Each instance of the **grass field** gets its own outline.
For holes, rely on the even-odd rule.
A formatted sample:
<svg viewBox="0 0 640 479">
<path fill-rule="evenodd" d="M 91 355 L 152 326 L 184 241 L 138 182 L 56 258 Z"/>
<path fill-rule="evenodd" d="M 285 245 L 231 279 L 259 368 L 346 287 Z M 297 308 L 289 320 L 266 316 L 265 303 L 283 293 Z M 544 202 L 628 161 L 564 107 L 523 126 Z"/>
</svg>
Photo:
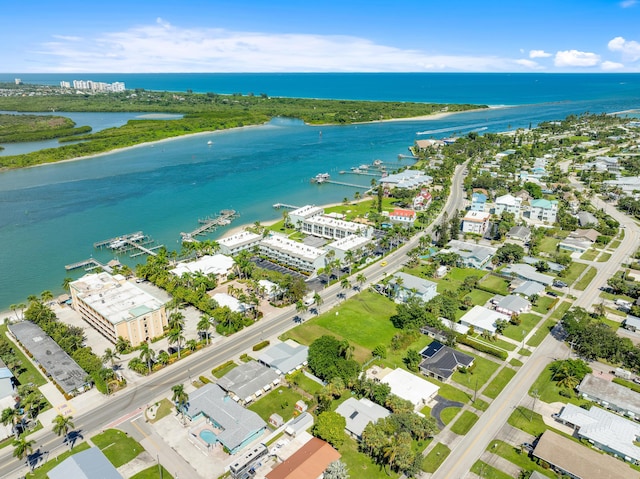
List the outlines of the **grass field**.
<svg viewBox="0 0 640 479">
<path fill-rule="evenodd" d="M 167 398 L 163 398 L 159 403 L 159 406 L 154 418 L 149 420 L 150 423 L 154 423 L 167 416 L 173 412 L 174 407 L 172 403 Z"/>
<path fill-rule="evenodd" d="M 571 397 L 566 397 L 559 394 L 562 389 L 556 385 L 556 382 L 551 379 L 553 374 L 547 366 L 538 377 L 531 387 L 529 392 L 537 391 L 538 397 L 543 401 L 547 403 L 558 402 L 564 402 L 562 403 L 570 402 L 578 406 L 589 403 L 588 401 L 579 399 L 575 394 Z"/>
<path fill-rule="evenodd" d="M 511 358 L 513 359 L 509 360 L 509 364 L 515 367 L 520 367 L 524 364 L 521 361 L 515 358 Z"/>
<path fill-rule="evenodd" d="M 133 475 L 130 479 L 173 479 L 173 476 L 163 467 L 154 465 Z"/>
<path fill-rule="evenodd" d="M 445 445 L 441 443 L 437 443 L 431 451 L 424 457 L 421 468 L 424 472 L 431 473 L 435 472 L 438 468 L 444 461 L 451 452 L 449 448 Z"/>
<path fill-rule="evenodd" d="M 511 476 L 482 461 L 478 460 L 471 468 L 471 472 L 472 472 L 485 479 L 512 479 Z"/>
<path fill-rule="evenodd" d="M 20 361 L 22 365 L 23 371 L 19 374 L 17 378 L 20 384 L 25 384 L 32 383 L 37 386 L 41 386 L 47 383 L 46 379 L 21 350 L 19 347 L 12 342 L 10 342 L 16 356 Z M 8 330 L 7 326 L 4 324 L 0 324 L 0 335 L 8 341 L 6 334 Z"/>
<path fill-rule="evenodd" d="M 547 428 L 547 427 L 543 420 L 541 415 L 519 405 L 511 414 L 508 420 L 508 424 L 537 437 L 543 433 Z"/>
<path fill-rule="evenodd" d="M 119 467 L 127 463 L 139 455 L 144 449 L 140 444 L 124 432 L 114 429 L 108 429 L 102 433 L 92 437 L 91 440 L 96 446 L 100 448 L 105 455 L 115 467 Z"/>
<path fill-rule="evenodd" d="M 443 409 L 440 415 L 442 422 L 446 425 L 450 423 L 460 411 L 460 407 L 450 407 Z"/>
<path fill-rule="evenodd" d="M 470 298 L 474 305 L 478 305 L 482 306 L 494 296 L 493 294 L 482 290 L 474 289 L 469 293 L 465 296 Z"/>
<path fill-rule="evenodd" d="M 580 257 L 580 259 L 587 261 L 593 261 L 598 255 L 599 253 L 600 252 L 594 249 L 590 249 L 583 253 Z"/>
<path fill-rule="evenodd" d="M 398 474 L 389 470 L 389 474 L 380 466 L 374 463 L 372 459 L 367 455 L 358 451 L 358 444 L 353 438 L 347 437 L 342 445 L 337 448 L 342 455 L 341 459 L 347 466 L 350 477 L 355 478 L 380 479 L 397 478 Z"/>
<path fill-rule="evenodd" d="M 388 346 L 398 330 L 394 328 L 388 318 L 396 312 L 396 305 L 390 299 L 369 291 L 364 291 L 327 313 L 308 320 L 284 334 L 282 338 L 291 338 L 303 344 L 308 345 L 322 335 L 333 335 L 341 339 L 346 339 L 355 345 L 354 358 L 362 363 L 370 357 L 370 351 L 378 345 Z"/>
<path fill-rule="evenodd" d="M 545 236 L 541 241 L 539 247 L 539 252 L 554 253 L 560 240 L 556 238 L 549 236 Z"/>
<path fill-rule="evenodd" d="M 33 471 L 26 475 L 26 479 L 48 479 L 48 472 L 55 467 L 60 464 L 63 460 L 72 455 L 83 451 L 89 449 L 90 445 L 86 442 L 82 442 L 75 447 L 71 450 L 66 451 L 54 458 L 52 458 L 47 462 Z"/>
<path fill-rule="evenodd" d="M 577 290 L 583 291 L 589 284 L 597 274 L 597 270 L 593 267 L 589 267 L 589 268 L 579 281 L 575 282 L 574 288 Z"/>
<path fill-rule="evenodd" d="M 527 345 L 534 347 L 540 346 L 539 345 L 550 332 L 557 322 L 557 320 L 549 318 L 542 324 L 530 338 L 527 342 Z"/>
<path fill-rule="evenodd" d="M 488 275 L 480 284 L 481 286 L 497 291 L 501 294 L 506 295 L 508 294 L 508 290 L 509 282 L 506 280 L 497 276 L 492 275 Z"/>
<path fill-rule="evenodd" d="M 614 240 L 613 242 L 609 244 L 609 248 L 612 249 L 616 249 L 620 246 L 621 242 L 620 240 Z M 621 237 L 622 240 L 623 236 L 623 234 Z"/>
<path fill-rule="evenodd" d="M 292 419 L 296 402 L 301 399 L 305 399 L 297 392 L 284 386 L 282 386 L 270 392 L 260 399 L 248 407 L 248 409 L 255 412 L 267 423 L 270 416 L 274 413 L 279 414 L 285 422 Z"/>
<path fill-rule="evenodd" d="M 511 343 L 499 338 L 487 340 L 483 338 L 480 333 L 477 333 L 471 337 L 479 342 L 487 343 L 491 346 L 494 346 L 508 351 L 512 351 L 516 349 L 516 346 Z"/>
<path fill-rule="evenodd" d="M 541 319 L 541 317 L 535 314 L 529 313 L 519 314 L 520 319 L 522 324 L 516 325 L 509 324 L 504 330 L 503 335 L 507 337 L 516 341 L 522 341 L 524 336 L 526 336 Z"/>
<path fill-rule="evenodd" d="M 604 252 L 598 257 L 597 262 L 606 262 L 610 259 L 611 255 L 611 254 L 607 252 Z"/>
<path fill-rule="evenodd" d="M 587 267 L 588 265 L 581 263 L 573 262 L 567 270 L 565 275 L 560 279 L 570 285 L 578 278 Z"/>
<path fill-rule="evenodd" d="M 498 368 L 499 364 L 479 356 L 474 358 L 474 366 L 470 372 L 463 373 L 458 370 L 454 373 L 452 379 L 457 383 L 474 390 L 476 384 L 481 386 L 487 383 L 489 379 L 495 372 Z"/>
<path fill-rule="evenodd" d="M 463 411 L 463 412 L 453 425 L 451 428 L 451 431 L 459 435 L 464 435 L 468 433 L 479 418 L 478 416 L 469 411 Z"/>
<path fill-rule="evenodd" d="M 438 394 L 444 398 L 453 401 L 464 403 L 462 404 L 469 402 L 472 398 L 465 392 L 461 390 L 456 388 L 452 384 L 443 383 L 434 379 L 426 377 L 422 378 L 426 380 L 435 384 L 439 386 Z"/>
<path fill-rule="evenodd" d="M 302 389 L 309 394 L 314 395 L 322 389 L 322 385 L 306 376 L 302 372 L 298 372 L 295 376 L 294 382 Z"/>
<path fill-rule="evenodd" d="M 557 298 L 553 298 L 548 296 L 541 296 L 537 301 L 535 307 L 534 305 L 532 309 L 537 312 L 541 314 L 546 314 L 553 303 L 556 302 Z"/>
<path fill-rule="evenodd" d="M 507 443 L 500 440 L 492 440 L 487 449 L 512 463 L 518 466 L 523 470 L 533 471 L 534 470 L 550 478 L 556 479 L 557 477 L 555 473 L 538 465 L 537 462 L 531 459 L 526 452 L 521 453 L 519 447 L 515 447 Z"/>
<path fill-rule="evenodd" d="M 483 395 L 484 395 L 490 398 L 495 399 L 512 378 L 516 374 L 514 370 L 504 367 L 500 372 L 483 391 Z"/>
</svg>

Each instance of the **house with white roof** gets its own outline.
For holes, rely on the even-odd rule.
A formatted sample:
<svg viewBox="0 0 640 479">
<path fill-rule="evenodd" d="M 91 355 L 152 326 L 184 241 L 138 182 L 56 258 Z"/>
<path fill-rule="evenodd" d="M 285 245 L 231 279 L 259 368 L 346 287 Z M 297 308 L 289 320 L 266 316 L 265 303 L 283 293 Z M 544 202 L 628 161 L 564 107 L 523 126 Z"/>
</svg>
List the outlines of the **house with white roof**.
<svg viewBox="0 0 640 479">
<path fill-rule="evenodd" d="M 460 257 L 459 266 L 467 268 L 484 269 L 491 261 L 491 260 L 497 251 L 497 248 L 456 240 L 450 241 L 446 250 L 441 250 L 442 253 L 448 252 L 452 252 L 456 254 Z"/>
<path fill-rule="evenodd" d="M 628 314 L 625 319 L 623 323 L 623 327 L 628 330 L 635 332 L 640 330 L 640 318 Z"/>
<path fill-rule="evenodd" d="M 227 307 L 233 312 L 243 313 L 251 309 L 253 306 L 243 303 L 234 297 L 226 293 L 216 293 L 211 297 L 217 303 L 219 307 Z"/>
<path fill-rule="evenodd" d="M 226 280 L 228 274 L 233 268 L 235 263 L 232 257 L 222 254 L 217 254 L 213 255 L 207 255 L 190 262 L 181 262 L 173 269 L 169 271 L 180 278 L 184 273 L 193 274 L 200 273 L 206 276 L 211 274 L 217 276 L 220 281 Z"/>
<path fill-rule="evenodd" d="M 396 174 L 392 174 L 385 177 L 380 178 L 380 183 L 385 188 L 414 189 L 431 184 L 433 181 L 433 177 L 427 175 L 423 172 L 418 170 L 410 170 L 408 169 Z"/>
<path fill-rule="evenodd" d="M 555 223 L 558 209 L 558 204 L 557 200 L 536 199 L 531 201 L 530 215 L 530 219 L 541 221 L 550 224 Z"/>
<path fill-rule="evenodd" d="M 217 240 L 220 250 L 223 255 L 232 256 L 244 250 L 249 250 L 257 247 L 262 238 L 261 235 L 248 231 L 243 231 L 233 235 Z"/>
<path fill-rule="evenodd" d="M 292 340 L 288 340 L 273 345 L 264 350 L 258 357 L 258 362 L 273 369 L 279 374 L 285 375 L 300 369 L 307 364 L 308 351 L 308 347 L 300 344 Z"/>
<path fill-rule="evenodd" d="M 372 241 L 372 239 L 367 237 L 354 235 L 334 241 L 323 248 L 327 251 L 335 251 L 335 259 L 344 262 L 348 255 L 351 255 L 353 261 L 359 260 L 367 251 L 367 247 Z"/>
<path fill-rule="evenodd" d="M 324 208 L 312 205 L 306 205 L 302 207 L 289 212 L 288 217 L 289 223 L 295 227 L 296 229 L 300 229 L 303 222 L 308 219 L 316 216 L 324 214 Z"/>
<path fill-rule="evenodd" d="M 496 198 L 495 203 L 495 208 L 494 212 L 496 215 L 500 215 L 504 212 L 513 213 L 516 219 L 520 218 L 521 208 L 522 199 L 509 194 Z"/>
<path fill-rule="evenodd" d="M 527 299 L 535 295 L 539 295 L 545 291 L 545 287 L 541 284 L 537 282 L 533 281 L 524 281 L 512 291 L 513 294 L 517 294 Z"/>
<path fill-rule="evenodd" d="M 491 214 L 487 212 L 469 210 L 463 219 L 462 225 L 462 229 L 463 233 L 469 233 L 483 235 L 487 230 L 489 226 L 489 221 Z"/>
<path fill-rule="evenodd" d="M 420 410 L 430 401 L 435 397 L 439 390 L 439 386 L 433 384 L 403 369 L 398 368 L 393 370 L 386 368 L 378 378 L 382 382 L 389 385 L 392 393 L 413 403 L 416 411 Z"/>
<path fill-rule="evenodd" d="M 268 299 L 271 300 L 275 299 L 283 293 L 283 289 L 277 284 L 271 281 L 264 279 L 258 281 L 259 288 L 260 287 Z"/>
<path fill-rule="evenodd" d="M 428 280 L 424 279 L 402 272 L 396 272 L 390 279 L 389 284 L 393 289 L 393 296 L 396 302 L 400 303 L 404 303 L 410 298 L 415 297 L 424 302 L 428 302 L 437 295 L 437 284 Z"/>
<path fill-rule="evenodd" d="M 511 316 L 484 307 L 476 305 L 461 317 L 460 322 L 463 326 L 472 327 L 477 332 L 487 332 L 491 334 L 495 334 L 496 330 L 495 324 L 497 320 L 502 320 L 509 321 Z"/>
<path fill-rule="evenodd" d="M 246 363 L 241 364 L 230 371 L 217 381 L 217 385 L 230 394 L 234 400 L 238 401 L 242 404 L 248 404 L 264 394 L 281 382 L 280 374 L 271 368 L 252 360 Z"/>
<path fill-rule="evenodd" d="M 565 404 L 556 420 L 562 423 L 573 427 L 577 436 L 586 440 L 599 449 L 623 458 L 629 462 L 637 463 L 640 459 L 640 448 L 635 444 L 640 436 L 640 424 L 595 406 L 587 410 L 572 404 Z"/>
<path fill-rule="evenodd" d="M 328 239 L 341 239 L 353 235 L 358 235 L 367 237 L 371 237 L 373 232 L 373 228 L 369 226 L 332 217 L 321 215 L 317 215 L 303 220 L 300 225 L 300 230 L 304 233 L 310 235 Z"/>
<path fill-rule="evenodd" d="M 500 300 L 496 305 L 496 311 L 512 316 L 519 314 L 525 313 L 531 310 L 531 303 L 526 299 L 520 296 L 514 295 L 513 294 L 505 297 Z"/>
<path fill-rule="evenodd" d="M 537 282 L 545 286 L 549 286 L 553 283 L 554 277 L 546 274 L 540 273 L 536 270 L 536 268 L 528 264 L 522 264 L 519 263 L 515 264 L 508 264 L 502 271 L 503 276 L 509 276 L 525 280 Z"/>
<path fill-rule="evenodd" d="M 358 440 L 362 439 L 362 434 L 366 426 L 370 423 L 375 423 L 380 419 L 384 418 L 390 415 L 390 411 L 366 398 L 357 399 L 350 397 L 336 408 L 336 412 L 345 418 L 346 422 L 346 432 L 350 435 Z"/>
</svg>

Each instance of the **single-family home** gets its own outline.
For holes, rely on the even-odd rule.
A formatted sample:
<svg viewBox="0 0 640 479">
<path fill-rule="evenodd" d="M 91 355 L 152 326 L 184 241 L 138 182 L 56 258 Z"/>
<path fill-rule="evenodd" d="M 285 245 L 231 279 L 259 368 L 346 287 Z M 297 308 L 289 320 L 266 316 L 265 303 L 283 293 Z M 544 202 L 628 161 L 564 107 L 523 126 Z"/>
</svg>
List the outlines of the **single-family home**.
<svg viewBox="0 0 640 479">
<path fill-rule="evenodd" d="M 457 254 L 459 257 L 459 266 L 467 268 L 484 269 L 491 261 L 497 250 L 497 248 L 457 240 L 453 240 L 449 242 L 446 250 L 441 250 L 442 253 L 451 252 Z"/>
<path fill-rule="evenodd" d="M 624 386 L 612 382 L 606 379 L 595 376 L 592 374 L 587 374 L 577 388 L 579 393 L 582 398 L 595 402 L 607 408 L 632 418 L 640 417 L 640 394 Z"/>
<path fill-rule="evenodd" d="M 230 371 L 217 381 L 217 385 L 230 394 L 231 394 L 233 399 L 243 404 L 251 402 L 261 396 L 275 386 L 280 383 L 280 374 L 271 368 L 252 360 L 235 368 Z"/>
<path fill-rule="evenodd" d="M 577 229 L 570 233 L 569 237 L 584 241 L 587 241 L 591 243 L 595 243 L 600 235 L 600 233 L 596 230 L 591 228 L 589 229 Z"/>
<path fill-rule="evenodd" d="M 312 438 L 301 448 L 290 457 L 279 464 L 266 475 L 266 479 L 321 479 L 325 470 L 331 463 L 340 459 L 341 454 L 326 442 L 318 438 Z"/>
<path fill-rule="evenodd" d="M 556 218 L 558 209 L 558 204 L 557 200 L 536 199 L 530 202 L 531 207 L 530 210 L 530 219 L 541 221 L 548 224 L 552 224 L 556 222 Z"/>
<path fill-rule="evenodd" d="M 505 212 L 514 214 L 515 218 L 518 219 L 520 218 L 521 208 L 522 199 L 509 194 L 496 197 L 495 204 L 494 214 L 499 215 Z"/>
<path fill-rule="evenodd" d="M 402 272 L 396 272 L 391 278 L 389 283 L 393 290 L 393 296 L 396 302 L 402 303 L 407 301 L 410 298 L 415 297 L 427 303 L 437 295 L 437 284 L 428 280 L 424 279 Z"/>
<path fill-rule="evenodd" d="M 431 193 L 424 189 L 413 199 L 413 209 L 417 211 L 423 211 L 427 209 L 430 205 L 433 199 Z"/>
<path fill-rule="evenodd" d="M 496 331 L 495 324 L 497 320 L 504 320 L 509 321 L 510 316 L 484 307 L 476 305 L 461 317 L 460 324 L 468 327 L 472 327 L 475 331 L 480 333 L 485 331 L 491 334 L 495 334 Z"/>
<path fill-rule="evenodd" d="M 545 291 L 545 286 L 537 282 L 533 281 L 525 281 L 513 289 L 512 293 L 517 294 L 529 300 L 533 295 L 539 295 Z"/>
<path fill-rule="evenodd" d="M 514 226 L 509 230 L 507 234 L 507 238 L 525 243 L 529 242 L 531 238 L 531 229 L 527 227 L 523 226 Z"/>
<path fill-rule="evenodd" d="M 562 240 L 558 244 L 558 249 L 565 251 L 569 251 L 573 253 L 577 253 L 582 254 L 592 247 L 592 243 L 591 242 L 583 240 L 570 236 L 569 236 Z"/>
<path fill-rule="evenodd" d="M 545 286 L 549 286 L 553 283 L 554 277 L 546 274 L 540 273 L 536 270 L 536 268 L 528 264 L 522 264 L 518 263 L 508 265 L 502 270 L 502 274 L 505 276 L 518 278 L 524 280 L 534 281 L 544 285 Z"/>
<path fill-rule="evenodd" d="M 90 447 L 90 448 L 70 456 L 57 465 L 46 474 L 49 479 L 123 479 L 123 477 L 104 454 L 98 447 Z"/>
<path fill-rule="evenodd" d="M 640 330 L 640 318 L 628 314 L 625 319 L 623 323 L 623 327 L 628 330 L 635 332 L 636 332 Z"/>
<path fill-rule="evenodd" d="M 472 194 L 470 211 L 475 211 L 484 212 L 486 207 L 487 197 L 484 193 L 476 192 Z"/>
<path fill-rule="evenodd" d="M 300 369 L 307 364 L 308 350 L 308 346 L 302 345 L 292 340 L 288 340 L 273 345 L 264 350 L 258 357 L 258 362 L 275 370 L 276 373 L 285 375 Z"/>
<path fill-rule="evenodd" d="M 487 212 L 469 210 L 466 214 L 463 219 L 462 228 L 463 233 L 469 233 L 483 235 L 487 230 L 489 226 L 489 222 L 491 214 Z"/>
<path fill-rule="evenodd" d="M 236 298 L 226 293 L 216 293 L 212 295 L 212 299 L 217 303 L 219 307 L 228 307 L 232 312 L 236 312 L 243 313 L 253 308 L 253 306 L 249 304 L 244 303 L 240 301 Z"/>
<path fill-rule="evenodd" d="M 496 304 L 496 311 L 512 316 L 519 314 L 525 313 L 531 310 L 531 303 L 527 300 L 520 296 L 514 295 L 513 294 L 505 297 Z"/>
<path fill-rule="evenodd" d="M 358 440 L 362 439 L 362 432 L 369 423 L 375 423 L 380 419 L 384 418 L 390 415 L 390 411 L 366 398 L 356 399 L 351 397 L 337 407 L 335 411 L 346 419 L 346 428 L 347 433 Z"/>
<path fill-rule="evenodd" d="M 395 209 L 389 214 L 389 218 L 392 223 L 396 223 L 405 226 L 413 226 L 414 223 L 417 217 L 417 213 L 413 210 L 403 209 Z"/>
<path fill-rule="evenodd" d="M 586 211 L 580 211 L 577 213 L 579 226 L 582 228 L 587 228 L 599 225 L 599 222 L 595 215 L 590 212 Z"/>
<path fill-rule="evenodd" d="M 472 366 L 474 361 L 474 357 L 456 350 L 437 341 L 434 341 L 419 353 L 424 358 L 419 367 L 422 373 L 427 376 L 437 379 L 443 382 L 447 382 L 456 370 L 462 367 L 467 368 Z"/>
<path fill-rule="evenodd" d="M 382 369 L 377 366 L 374 366 L 367 371 L 366 376 L 369 378 L 389 385 L 392 393 L 414 404 L 414 408 L 417 412 L 422 408 L 438 394 L 439 387 L 403 369 L 398 368 L 394 369 L 386 368 Z"/>
</svg>

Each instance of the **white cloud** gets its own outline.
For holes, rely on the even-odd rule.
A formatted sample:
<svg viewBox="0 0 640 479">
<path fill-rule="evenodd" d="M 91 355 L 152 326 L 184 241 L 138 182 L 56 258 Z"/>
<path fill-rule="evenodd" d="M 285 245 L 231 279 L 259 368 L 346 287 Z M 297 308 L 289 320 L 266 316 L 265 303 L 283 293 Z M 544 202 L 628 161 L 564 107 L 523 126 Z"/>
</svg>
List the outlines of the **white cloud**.
<svg viewBox="0 0 640 479">
<path fill-rule="evenodd" d="M 623 8 L 628 8 L 634 6 L 637 2 L 637 0 L 624 0 L 620 2 L 620 6 Z"/>
<path fill-rule="evenodd" d="M 82 38 L 77 36 L 61 35 L 53 35 L 54 38 L 65 41 L 73 42 L 77 42 L 82 40 Z"/>
<path fill-rule="evenodd" d="M 137 26 L 123 31 L 97 35 L 95 39 L 85 39 L 80 45 L 71 39 L 67 41 L 60 35 L 53 41 L 42 45 L 43 64 L 37 65 L 38 71 L 79 72 L 285 72 L 361 71 L 365 72 L 388 71 L 520 71 L 532 67 L 512 59 L 489 55 L 475 55 L 461 56 L 441 54 L 428 54 L 420 50 L 400 48 L 379 44 L 365 38 L 342 35 L 316 35 L 312 34 L 243 32 L 212 28 L 181 28 L 159 18 L 154 24 Z"/>
<path fill-rule="evenodd" d="M 554 61 L 555 66 L 560 67 L 590 67 L 598 65 L 600 61 L 600 56 L 594 53 L 588 52 L 583 52 L 576 50 L 567 50 L 563 51 L 557 51 Z"/>
<path fill-rule="evenodd" d="M 544 68 L 536 62 L 532 60 L 526 59 L 517 59 L 519 60 L 515 60 L 515 63 L 524 67 L 531 69 L 538 70 Z"/>
<path fill-rule="evenodd" d="M 619 36 L 615 38 L 608 42 L 608 47 L 610 51 L 618 52 L 622 53 L 623 57 L 628 60 L 633 61 L 640 59 L 640 43 L 633 41 L 629 41 L 624 38 Z"/>
<path fill-rule="evenodd" d="M 609 61 L 606 61 L 602 62 L 601 67 L 602 69 L 607 71 L 618 70 L 624 68 L 625 65 L 621 63 Z"/>
<path fill-rule="evenodd" d="M 544 51 L 545 50 L 531 50 L 529 53 L 529 58 L 544 58 L 552 56 L 552 54 Z"/>
</svg>

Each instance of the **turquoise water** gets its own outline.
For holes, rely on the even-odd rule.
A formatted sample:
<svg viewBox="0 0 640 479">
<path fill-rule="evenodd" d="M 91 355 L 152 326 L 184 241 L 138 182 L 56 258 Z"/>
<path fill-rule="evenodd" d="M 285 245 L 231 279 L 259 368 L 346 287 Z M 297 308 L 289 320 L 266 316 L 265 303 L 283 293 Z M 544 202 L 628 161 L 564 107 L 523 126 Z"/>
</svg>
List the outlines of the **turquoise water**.
<svg viewBox="0 0 640 479">
<path fill-rule="evenodd" d="M 607 96 L 594 87 L 599 96 L 590 100 L 577 97 L 563 101 L 452 115 L 438 120 L 377 123 L 363 125 L 311 127 L 296 120 L 278 119 L 265 126 L 194 136 L 137 148 L 92 159 L 0 173 L 0 309 L 47 289 L 60 294 L 62 280 L 67 275 L 63 266 L 93 256 L 105 262 L 114 257 L 109 252 L 93 250 L 93 242 L 140 230 L 172 249 L 179 249 L 180 232 L 193 230 L 200 218 L 230 207 L 242 214 L 230 227 L 282 217 L 281 212 L 271 208 L 274 203 L 282 202 L 296 205 L 338 202 L 358 191 L 364 192 L 370 181 L 369 177 L 350 175 L 342 177 L 338 172 L 377 159 L 397 165 L 398 159 L 417 138 L 443 137 L 475 130 L 502 131 L 584 112 L 611 112 L 640 107 L 640 95 L 619 93 Z M 361 189 L 327 184 L 314 186 L 308 180 L 319 172 L 328 172 L 339 179 L 363 185 Z M 361 91 L 369 91 L 372 98 L 383 94 L 364 81 Z M 517 94 L 510 90 L 499 103 L 517 102 Z M 616 84 L 609 75 L 596 76 L 595 81 Z M 386 95 L 403 96 L 402 84 Z M 227 229 L 217 230 L 211 237 L 220 237 Z M 309 95 L 314 97 L 311 85 L 305 84 Z M 472 95 L 473 85 L 467 85 L 467 95 Z M 345 86 L 338 84 L 335 91 L 344 91 Z M 419 137 L 416 132 L 431 132 Z M 70 275 L 77 278 L 81 270 Z M 347 75 L 346 84 L 354 78 Z"/>
<path fill-rule="evenodd" d="M 215 445 L 217 441 L 217 437 L 214 432 L 208 429 L 204 429 L 199 432 L 199 435 L 202 440 L 203 439 L 206 443 L 211 445 Z"/>
</svg>

